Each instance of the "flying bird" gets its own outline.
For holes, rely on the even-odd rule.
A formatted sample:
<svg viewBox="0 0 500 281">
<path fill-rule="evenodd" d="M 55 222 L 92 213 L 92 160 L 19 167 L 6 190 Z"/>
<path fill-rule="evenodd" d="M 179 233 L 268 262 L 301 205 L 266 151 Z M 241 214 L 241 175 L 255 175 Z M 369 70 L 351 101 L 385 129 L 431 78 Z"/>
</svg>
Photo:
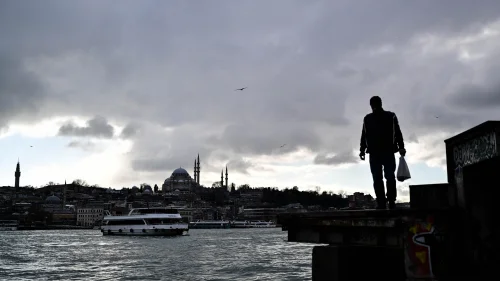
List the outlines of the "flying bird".
<svg viewBox="0 0 500 281">
<path fill-rule="evenodd" d="M 239 91 L 237 90 L 242 91 L 248 87 L 244 87 L 242 88 L 237 89 L 234 91 Z"/>
<path fill-rule="evenodd" d="M 29 147 L 34 147 L 32 145 Z"/>
<path fill-rule="evenodd" d="M 284 144 L 279 147 L 282 148 L 287 144 Z"/>
</svg>

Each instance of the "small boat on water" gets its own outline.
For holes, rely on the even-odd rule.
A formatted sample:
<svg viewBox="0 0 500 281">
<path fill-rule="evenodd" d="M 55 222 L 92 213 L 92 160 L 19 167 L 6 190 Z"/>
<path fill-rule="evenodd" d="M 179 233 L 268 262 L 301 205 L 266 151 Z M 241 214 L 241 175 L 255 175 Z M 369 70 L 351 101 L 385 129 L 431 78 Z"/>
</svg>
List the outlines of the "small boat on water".
<svg viewBox="0 0 500 281">
<path fill-rule="evenodd" d="M 232 221 L 231 224 L 231 228 L 271 228 L 276 227 L 276 224 L 274 222 L 270 221 Z"/>
<path fill-rule="evenodd" d="M 271 221 L 229 221 L 205 220 L 207 221 L 197 220 L 199 221 L 189 222 L 189 229 L 218 229 L 241 228 L 272 228 L 277 227 L 275 223 Z"/>
<path fill-rule="evenodd" d="M 192 229 L 225 229 L 230 228 L 230 222 L 228 221 L 195 221 L 189 223 L 189 228 Z"/>
<path fill-rule="evenodd" d="M 247 221 L 232 221 L 231 224 L 231 228 L 249 228 L 249 222 Z"/>
<path fill-rule="evenodd" d="M 270 221 L 251 221 L 249 222 L 250 228 L 275 228 L 276 226 L 276 224 L 274 222 Z"/>
<path fill-rule="evenodd" d="M 168 207 L 156 207 L 154 208 L 140 208 L 132 209 L 128 215 L 118 216 L 111 215 L 108 211 L 102 221 L 101 230 L 104 236 L 109 235 L 138 236 L 171 236 L 182 235 L 190 230 L 189 229 L 188 224 L 182 221 L 182 218 L 177 209 Z"/>
<path fill-rule="evenodd" d="M 18 226 L 19 224 L 17 220 L 0 220 L 0 231 L 14 231 L 18 229 Z"/>
</svg>

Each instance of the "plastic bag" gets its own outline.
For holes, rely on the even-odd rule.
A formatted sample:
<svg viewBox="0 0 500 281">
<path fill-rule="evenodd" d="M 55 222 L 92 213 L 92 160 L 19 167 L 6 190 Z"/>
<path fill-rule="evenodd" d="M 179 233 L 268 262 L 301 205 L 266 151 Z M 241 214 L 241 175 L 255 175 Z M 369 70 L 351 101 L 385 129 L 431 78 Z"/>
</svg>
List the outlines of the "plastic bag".
<svg viewBox="0 0 500 281">
<path fill-rule="evenodd" d="M 402 182 L 406 180 L 411 179 L 411 177 L 409 169 L 404 157 L 402 155 L 399 159 L 399 164 L 396 177 L 398 181 Z"/>
</svg>

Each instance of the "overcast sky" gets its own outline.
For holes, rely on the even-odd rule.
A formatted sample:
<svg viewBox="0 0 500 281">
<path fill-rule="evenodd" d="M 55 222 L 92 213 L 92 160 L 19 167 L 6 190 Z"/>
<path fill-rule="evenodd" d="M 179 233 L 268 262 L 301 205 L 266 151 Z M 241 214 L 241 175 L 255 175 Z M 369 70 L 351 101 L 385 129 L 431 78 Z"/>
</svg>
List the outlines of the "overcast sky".
<svg viewBox="0 0 500 281">
<path fill-rule="evenodd" d="M 201 183 L 209 185 L 220 179 L 220 170 L 228 165 L 230 182 L 257 186 L 298 187 L 303 190 L 312 189 L 373 192 L 369 167 L 357 159 L 363 116 L 370 112 L 369 99 L 374 94 L 382 97 L 385 109 L 397 112 L 406 142 L 412 180 L 400 187 L 400 195 L 405 196 L 408 184 L 445 182 L 444 157 L 444 139 L 485 121 L 499 119 L 500 97 L 498 74 L 500 67 L 500 0 L 442 0 L 402 1 L 398 0 L 278 1 L 0 1 L 0 124 L 2 155 L 0 159 L 0 185 L 13 185 L 15 164 L 19 156 L 22 170 L 21 185 L 40 186 L 50 181 L 59 182 L 81 178 L 90 183 L 117 188 L 147 183 L 160 185 L 175 168 L 182 166 L 192 174 L 195 156 L 201 154 Z"/>
</svg>

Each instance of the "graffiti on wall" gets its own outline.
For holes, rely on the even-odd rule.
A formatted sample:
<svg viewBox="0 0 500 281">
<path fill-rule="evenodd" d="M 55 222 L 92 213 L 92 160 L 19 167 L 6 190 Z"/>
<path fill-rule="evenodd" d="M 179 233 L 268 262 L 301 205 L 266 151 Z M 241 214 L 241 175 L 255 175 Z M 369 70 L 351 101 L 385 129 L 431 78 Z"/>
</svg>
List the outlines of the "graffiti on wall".
<svg viewBox="0 0 500 281">
<path fill-rule="evenodd" d="M 437 251 L 436 248 L 441 240 L 439 232 L 435 226 L 433 218 L 430 217 L 424 220 L 416 220 L 411 222 L 408 226 L 405 245 L 405 255 L 406 273 L 409 278 L 435 278 L 436 276 L 434 266 L 438 260 L 432 261 L 435 254 L 432 250 Z"/>
<path fill-rule="evenodd" d="M 492 158 L 498 155 L 497 150 L 497 146 L 496 133 L 491 131 L 490 133 L 477 137 L 464 143 L 458 145 L 453 148 L 453 156 L 454 168 L 459 167 L 457 166 L 464 167 L 470 165 L 475 164 L 484 160 Z"/>
<path fill-rule="evenodd" d="M 465 191 L 464 187 L 463 168 L 459 165 L 455 170 L 455 182 L 457 199 L 459 206 L 465 206 Z"/>
</svg>

